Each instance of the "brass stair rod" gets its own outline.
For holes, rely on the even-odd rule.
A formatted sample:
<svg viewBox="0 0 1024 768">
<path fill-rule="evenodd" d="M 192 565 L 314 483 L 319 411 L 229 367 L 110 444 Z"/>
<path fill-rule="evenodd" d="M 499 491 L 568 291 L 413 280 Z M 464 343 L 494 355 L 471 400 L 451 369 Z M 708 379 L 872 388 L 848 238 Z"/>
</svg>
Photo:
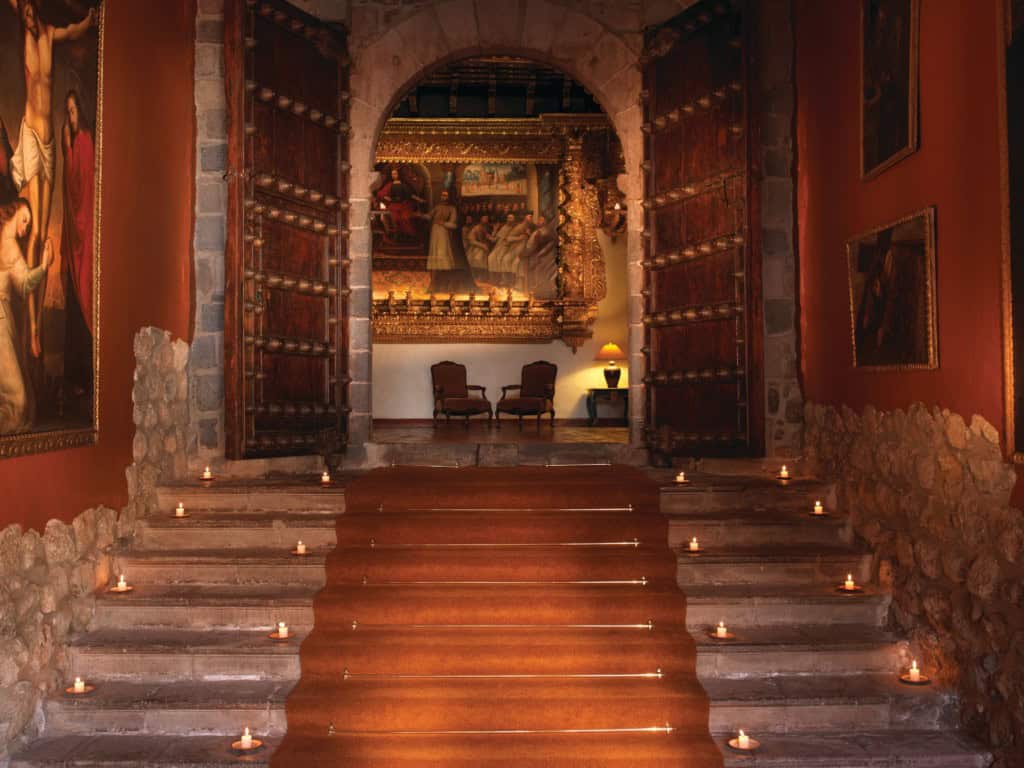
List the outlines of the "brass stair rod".
<svg viewBox="0 0 1024 768">
<path fill-rule="evenodd" d="M 417 680 L 436 679 L 590 679 L 655 679 L 660 680 L 664 678 L 664 674 L 660 668 L 654 672 L 636 673 L 495 673 L 481 673 L 477 674 L 461 673 L 419 674 L 387 673 L 352 673 L 346 668 L 343 673 L 343 680 L 367 679 L 372 680 L 403 679 Z"/>
<path fill-rule="evenodd" d="M 371 582 L 364 576 L 362 582 L 362 586 L 458 586 L 462 585 L 477 586 L 522 586 L 597 585 L 620 586 L 648 585 L 649 581 L 644 577 L 637 579 L 599 580 L 455 580 L 415 580 Z"/>
<path fill-rule="evenodd" d="M 365 731 L 345 730 L 328 728 L 328 735 L 342 734 L 352 736 L 369 735 L 516 735 L 549 734 L 583 735 L 596 734 L 658 733 L 671 734 L 676 729 L 667 723 L 662 726 L 610 728 L 525 729 L 491 729 L 469 730 L 369 730 Z"/>
<path fill-rule="evenodd" d="M 350 626 L 353 631 L 360 629 L 393 629 L 397 628 L 435 630 L 439 629 L 452 630 L 471 630 L 476 629 L 493 630 L 526 629 L 533 630 L 556 629 L 631 629 L 653 631 L 654 627 L 653 618 L 644 623 L 624 624 L 427 624 L 407 623 L 385 624 L 362 624 L 357 620 L 353 620 Z"/>
<path fill-rule="evenodd" d="M 410 507 L 401 511 L 410 512 L 629 512 L 634 510 L 633 504 L 625 506 L 609 507 L 511 507 L 505 508 L 483 507 Z M 378 506 L 378 511 L 384 511 L 384 504 Z"/>
<path fill-rule="evenodd" d="M 518 543 L 497 543 L 491 542 L 469 543 L 393 543 L 382 545 L 378 544 L 373 538 L 370 542 L 370 547 L 378 549 L 417 548 L 470 548 L 493 547 L 518 548 L 565 547 L 595 547 L 608 546 L 631 547 L 636 548 L 640 546 L 639 540 L 635 538 L 631 541 L 576 542 L 561 542 L 539 543 L 530 542 Z"/>
</svg>

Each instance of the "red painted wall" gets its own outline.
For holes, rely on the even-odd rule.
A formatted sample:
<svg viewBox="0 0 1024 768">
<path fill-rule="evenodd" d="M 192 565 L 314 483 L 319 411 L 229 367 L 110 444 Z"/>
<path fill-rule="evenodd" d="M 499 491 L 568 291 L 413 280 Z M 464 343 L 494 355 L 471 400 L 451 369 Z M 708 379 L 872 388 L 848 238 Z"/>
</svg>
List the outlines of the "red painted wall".
<svg viewBox="0 0 1024 768">
<path fill-rule="evenodd" d="M 845 404 L 858 411 L 870 403 L 883 410 L 904 407 L 915 401 L 944 406 L 967 417 L 979 413 L 1004 432 L 1001 302 L 1002 214 L 998 67 L 1002 49 L 997 0 L 922 0 L 920 26 L 920 149 L 870 182 L 859 179 L 859 0 L 796 0 L 798 188 L 802 360 L 807 399 L 821 403 Z M 863 373 L 852 369 L 845 241 L 860 233 L 933 204 L 937 210 L 937 270 L 938 370 L 900 373 Z"/>
<path fill-rule="evenodd" d="M 132 461 L 133 422 L 131 396 L 134 365 L 132 342 L 135 332 L 144 325 L 157 326 L 187 340 L 191 336 L 193 199 L 195 130 L 193 84 L 195 0 L 140 2 L 136 0 L 107 0 L 104 63 L 102 227 L 101 231 L 100 440 L 96 446 L 0 461 L 0 528 L 14 522 L 40 530 L 51 517 L 68 521 L 87 508 L 101 504 L 119 508 L 128 500 L 124 470 Z"/>
</svg>

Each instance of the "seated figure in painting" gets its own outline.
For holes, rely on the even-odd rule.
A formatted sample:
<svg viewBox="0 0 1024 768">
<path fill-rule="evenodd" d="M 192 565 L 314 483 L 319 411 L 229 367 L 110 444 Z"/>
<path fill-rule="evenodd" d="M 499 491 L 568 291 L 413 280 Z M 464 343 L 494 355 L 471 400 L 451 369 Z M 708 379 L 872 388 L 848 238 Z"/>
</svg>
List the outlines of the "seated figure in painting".
<svg viewBox="0 0 1024 768">
<path fill-rule="evenodd" d="M 27 297 L 40 283 L 54 260 L 52 240 L 45 240 L 42 263 L 30 269 L 25 260 L 24 251 L 32 225 L 31 211 L 27 202 L 21 198 L 0 208 L 0 436 L 26 431 L 32 424 L 35 408 L 34 394 L 26 370 L 26 347 L 21 342 L 28 325 L 28 312 Z"/>
<path fill-rule="evenodd" d="M 458 220 L 458 209 L 450 202 L 448 190 L 442 190 L 440 197 L 440 201 L 429 214 L 419 214 L 429 220 L 431 225 L 429 245 L 426 267 L 432 276 L 429 289 L 431 293 L 468 293 L 476 290 L 462 243 L 461 229 Z"/>
<path fill-rule="evenodd" d="M 417 236 L 416 219 L 418 204 L 424 201 L 416 195 L 411 185 L 402 180 L 398 168 L 391 168 L 390 178 L 376 193 L 376 199 L 385 207 L 386 215 L 382 217 L 387 237 L 393 241 L 413 239 Z"/>
<path fill-rule="evenodd" d="M 516 225 L 514 214 L 506 213 L 504 221 L 494 233 L 491 239 L 493 244 L 487 255 L 487 264 L 488 280 L 495 284 L 499 284 L 501 268 L 499 260 L 505 249 L 505 243 L 509 235 Z"/>
<path fill-rule="evenodd" d="M 549 222 L 544 214 L 538 214 L 536 227 L 529 237 L 517 266 L 516 287 L 525 293 L 532 294 L 538 298 L 552 298 L 556 295 L 557 267 L 556 250 L 557 236 L 553 222 Z"/>
</svg>

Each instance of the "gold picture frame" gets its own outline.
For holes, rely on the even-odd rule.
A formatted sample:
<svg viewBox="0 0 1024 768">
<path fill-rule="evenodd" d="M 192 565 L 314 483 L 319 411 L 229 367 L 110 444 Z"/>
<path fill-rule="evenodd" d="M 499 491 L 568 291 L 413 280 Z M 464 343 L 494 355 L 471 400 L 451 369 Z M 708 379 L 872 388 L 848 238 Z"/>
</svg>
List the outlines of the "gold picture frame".
<svg viewBox="0 0 1024 768">
<path fill-rule="evenodd" d="M 872 179 L 918 150 L 919 142 L 919 36 L 920 0 L 861 0 L 860 21 L 860 91 L 858 96 L 860 108 L 860 171 L 862 180 Z"/>
<path fill-rule="evenodd" d="M 49 269 L 46 280 L 60 282 L 63 314 L 68 316 L 67 289 L 76 292 L 76 303 L 91 339 L 91 358 L 87 364 L 76 361 L 89 388 L 84 389 L 68 374 L 66 353 L 70 331 L 65 317 L 64 347 L 58 350 L 63 371 L 59 382 L 53 382 L 48 371 L 44 375 L 47 386 L 39 393 L 32 392 L 37 406 L 35 419 L 27 429 L 0 435 L 0 459 L 97 444 L 99 437 L 100 399 L 101 264 L 104 53 L 106 1 L 86 0 L 87 14 L 82 19 L 70 18 L 71 11 L 65 5 L 53 10 L 50 0 L 38 0 L 32 7 L 43 6 L 42 23 L 63 27 L 63 40 L 54 47 L 51 73 L 54 135 L 51 151 L 62 158 L 59 173 L 54 159 L 51 216 L 43 238 L 50 238 L 56 227 L 61 231 L 60 262 Z M 75 139 L 87 137 L 92 141 L 91 193 L 92 233 L 86 253 L 92 254 L 87 282 L 79 278 L 79 285 L 90 285 L 91 293 L 80 292 L 87 301 L 78 302 L 79 291 L 73 287 L 67 271 L 76 254 L 67 256 L 62 239 L 73 240 L 66 232 L 69 212 L 73 210 L 64 181 L 69 158 L 81 146 Z M 93 44 L 95 48 L 95 93 L 90 91 L 91 65 L 68 66 L 68 58 L 91 63 Z M 12 137 L 19 140 L 5 164 L 9 174 L 0 183 L 15 178 L 10 170 L 24 133 L 24 129 Z M 71 101 L 77 111 L 92 112 L 92 121 L 87 115 L 77 115 L 78 126 L 67 131 Z M 24 34 L 24 20 L 16 17 L 9 26 L 9 35 Z M 0 117 L 11 117 L 11 103 L 1 103 Z M 17 130 L 18 123 L 3 119 L 8 131 Z M 73 54 L 63 53 L 58 47 L 78 46 Z M 17 196 L 27 198 L 29 178 Z M 43 313 L 41 334 L 46 335 L 46 317 Z M 77 419 L 67 416 L 70 409 L 75 409 Z M 54 354 L 44 345 L 45 354 Z M 92 122 L 91 137 L 87 126 Z"/>
<path fill-rule="evenodd" d="M 856 370 L 894 371 L 934 369 L 938 367 L 937 330 L 935 293 L 936 271 L 936 214 L 934 205 L 863 233 L 846 243 L 851 328 L 852 364 Z"/>
<path fill-rule="evenodd" d="M 594 157 L 615 133 L 605 115 L 568 115 L 546 115 L 535 118 L 485 119 L 467 118 L 435 119 L 401 118 L 388 121 L 377 144 L 376 161 L 380 164 L 458 165 L 471 163 L 524 164 L 557 168 L 557 188 L 552 212 L 557 226 L 557 296 L 544 298 L 507 289 L 426 293 L 391 285 L 387 291 L 374 289 L 372 313 L 374 343 L 543 343 L 559 338 L 575 350 L 591 337 L 598 303 L 607 293 L 605 267 L 597 233 L 602 221 L 598 185 L 590 182 L 594 168 L 603 164 Z"/>
</svg>

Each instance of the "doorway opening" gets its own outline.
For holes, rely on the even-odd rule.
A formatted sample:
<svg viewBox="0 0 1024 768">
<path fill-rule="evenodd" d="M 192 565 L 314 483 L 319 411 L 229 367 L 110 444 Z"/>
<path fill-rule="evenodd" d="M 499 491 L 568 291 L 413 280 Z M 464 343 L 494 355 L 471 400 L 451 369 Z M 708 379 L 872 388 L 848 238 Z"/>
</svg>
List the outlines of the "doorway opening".
<svg viewBox="0 0 1024 768">
<path fill-rule="evenodd" d="M 626 168 L 616 130 L 593 96 L 568 74 L 527 57 L 492 55 L 459 59 L 429 72 L 398 97 L 374 148 L 376 179 L 370 191 L 373 443 L 383 444 L 576 444 L 621 450 L 629 439 L 629 304 L 626 239 L 627 201 L 616 181 Z M 617 382 L 603 374 L 606 367 L 620 372 Z M 531 365 L 544 360 L 555 367 Z"/>
</svg>

